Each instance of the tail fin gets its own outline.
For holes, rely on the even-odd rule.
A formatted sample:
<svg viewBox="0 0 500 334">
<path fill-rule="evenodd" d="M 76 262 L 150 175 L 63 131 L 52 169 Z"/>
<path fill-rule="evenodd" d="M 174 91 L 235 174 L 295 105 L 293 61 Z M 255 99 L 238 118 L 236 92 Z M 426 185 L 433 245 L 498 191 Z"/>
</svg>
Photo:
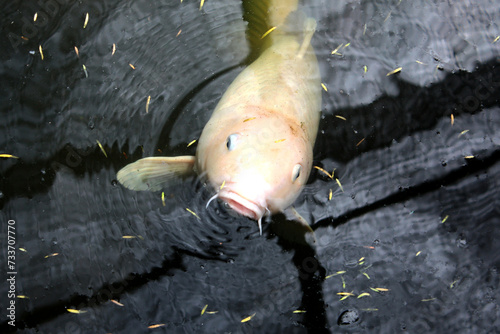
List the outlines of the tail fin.
<svg viewBox="0 0 500 334">
<path fill-rule="evenodd" d="M 279 34 L 280 30 L 285 31 L 286 22 L 289 18 L 290 14 L 296 11 L 298 7 L 298 0 L 243 0 L 243 19 L 248 22 L 246 34 L 250 47 L 251 51 L 246 61 L 249 63 L 256 59 L 267 47 L 273 43 L 273 39 Z M 265 37 L 265 33 L 274 28 L 277 29 Z"/>
</svg>

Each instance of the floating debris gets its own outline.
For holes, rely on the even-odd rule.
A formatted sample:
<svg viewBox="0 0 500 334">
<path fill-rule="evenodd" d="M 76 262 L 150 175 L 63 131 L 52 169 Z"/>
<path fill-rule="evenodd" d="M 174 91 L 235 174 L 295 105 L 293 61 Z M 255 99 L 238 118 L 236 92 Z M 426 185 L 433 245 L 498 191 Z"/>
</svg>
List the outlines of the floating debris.
<svg viewBox="0 0 500 334">
<path fill-rule="evenodd" d="M 415 61 L 415 62 L 421 65 L 426 65 L 426 64 L 418 60 Z"/>
<path fill-rule="evenodd" d="M 161 197 L 162 201 L 162 205 L 165 206 L 166 206 L 165 199 L 165 194 L 166 193 L 162 192 L 162 196 Z"/>
<path fill-rule="evenodd" d="M 338 292 L 337 295 L 344 296 L 354 296 L 353 292 Z"/>
<path fill-rule="evenodd" d="M 328 90 L 325 84 L 323 83 L 321 83 L 321 85 L 325 92 L 328 92 Z"/>
<path fill-rule="evenodd" d="M 500 38 L 500 36 L 496 36 L 492 43 L 493 43 L 497 42 Z"/>
<path fill-rule="evenodd" d="M 84 30 L 87 26 L 89 19 L 89 14 L 87 11 L 86 15 L 85 20 L 83 27 Z"/>
<path fill-rule="evenodd" d="M 0 154 L 0 158 L 10 158 L 19 159 L 19 157 L 9 154 Z"/>
<path fill-rule="evenodd" d="M 318 166 L 314 166 L 314 168 L 315 168 L 322 172 L 326 175 L 331 179 L 333 179 L 333 175 L 328 172 L 322 168 Z"/>
<path fill-rule="evenodd" d="M 452 282 L 449 287 L 450 287 L 450 289 L 454 288 L 455 284 L 459 281 L 457 280 L 456 280 Z"/>
<path fill-rule="evenodd" d="M 393 70 L 386 74 L 388 75 L 385 76 L 388 76 L 401 72 L 402 68 L 403 67 L 399 67 Z"/>
<path fill-rule="evenodd" d="M 147 99 L 146 108 L 146 113 L 148 113 L 149 109 L 150 99 L 151 101 L 151 96 L 149 95 Z"/>
<path fill-rule="evenodd" d="M 179 29 L 179 30 L 176 36 L 177 37 L 181 34 L 182 30 L 183 29 Z"/>
<path fill-rule="evenodd" d="M 203 10 L 202 9 L 204 5 L 205 0 L 201 0 L 199 10 Z"/>
<path fill-rule="evenodd" d="M 20 299 L 29 299 L 29 297 L 25 295 L 17 295 L 16 297 Z"/>
<path fill-rule="evenodd" d="M 38 14 L 36 11 L 34 15 L 33 21 L 36 22 Z"/>
<path fill-rule="evenodd" d="M 335 115 L 335 117 L 343 120 L 346 121 L 346 118 L 342 116 L 338 115 Z"/>
<path fill-rule="evenodd" d="M 225 180 L 224 180 L 221 185 L 220 187 L 220 191 L 225 185 Z"/>
<path fill-rule="evenodd" d="M 426 299 L 422 299 L 421 301 L 423 302 L 427 302 L 432 301 L 437 299 L 435 298 L 430 298 Z"/>
<path fill-rule="evenodd" d="M 24 248 L 20 248 L 22 247 L 18 248 L 19 250 L 23 252 L 27 252 L 28 251 Z"/>
<path fill-rule="evenodd" d="M 378 310 L 377 308 L 366 308 L 361 310 L 369 312 L 379 311 Z"/>
<path fill-rule="evenodd" d="M 468 128 L 467 130 L 464 130 L 457 136 L 460 137 L 468 132 L 469 132 Z"/>
<path fill-rule="evenodd" d="M 360 299 L 358 298 L 368 297 L 366 296 L 371 296 L 369 293 L 365 292 L 366 293 L 361 293 L 360 296 L 359 294 L 357 298 Z"/>
<path fill-rule="evenodd" d="M 364 70 L 364 72 L 366 75 L 368 68 L 365 64 L 363 68 Z"/>
<path fill-rule="evenodd" d="M 241 323 L 244 323 L 249 321 L 257 314 L 255 313 L 241 320 Z"/>
<path fill-rule="evenodd" d="M 100 140 L 96 140 L 97 143 L 101 150 L 107 159 L 107 156 L 108 158 L 106 151 L 105 151 L 103 146 L 102 145 L 99 141 Z"/>
<path fill-rule="evenodd" d="M 390 11 L 384 20 L 384 23 L 391 17 L 392 11 Z"/>
<path fill-rule="evenodd" d="M 275 140 L 275 143 L 279 143 L 284 141 L 287 139 L 278 139 L 280 140 Z"/>
<path fill-rule="evenodd" d="M 418 251 L 415 256 L 419 256 L 421 253 L 421 251 Z"/>
<path fill-rule="evenodd" d="M 110 301 L 119 306 L 122 307 L 125 305 L 115 300 L 111 299 Z"/>
<path fill-rule="evenodd" d="M 74 49 L 77 56 L 79 59 L 79 51 L 77 47 L 75 45 Z"/>
<path fill-rule="evenodd" d="M 43 258 L 47 258 L 57 256 L 60 254 L 58 253 L 53 253 L 48 255 L 47 255 Z"/>
<path fill-rule="evenodd" d="M 346 271 L 337 271 L 336 273 L 329 275 L 325 277 L 325 280 L 334 276 L 340 275 L 346 273 Z"/>
<path fill-rule="evenodd" d="M 66 309 L 67 311 L 71 313 L 78 314 L 86 313 L 88 311 L 83 310 L 71 309 Z"/>
<path fill-rule="evenodd" d="M 335 180 L 340 188 L 342 192 L 344 192 L 343 188 L 338 178 L 335 178 Z"/>
<path fill-rule="evenodd" d="M 148 329 L 151 329 L 158 328 L 166 325 L 162 323 L 160 324 L 156 324 L 148 326 Z"/>
<path fill-rule="evenodd" d="M 365 272 L 361 273 L 370 280 L 371 279 L 369 275 Z"/>
<path fill-rule="evenodd" d="M 474 155 L 469 155 L 464 157 L 466 159 L 473 159 L 474 157 Z"/>
<path fill-rule="evenodd" d="M 112 48 L 112 55 L 114 55 L 116 50 L 116 45 L 117 44 L 113 43 Z"/>
<path fill-rule="evenodd" d="M 261 39 L 263 39 L 278 27 L 275 26 L 273 27 L 272 27 L 261 36 Z"/>
<path fill-rule="evenodd" d="M 194 144 L 197 140 L 195 140 L 197 139 L 193 140 L 189 143 L 188 143 L 187 147 L 189 147 Z"/>
<path fill-rule="evenodd" d="M 188 208 L 185 209 L 197 218 L 200 219 L 200 217 L 194 212 Z"/>
<path fill-rule="evenodd" d="M 370 287 L 370 289 L 376 292 L 385 292 L 389 291 L 389 289 L 383 288 L 374 288 Z"/>
<path fill-rule="evenodd" d="M 452 113 L 450 116 L 451 122 L 452 127 L 454 124 L 454 116 Z"/>
<path fill-rule="evenodd" d="M 445 223 L 449 217 L 449 215 L 447 215 L 442 219 L 441 223 Z"/>
<path fill-rule="evenodd" d="M 356 145 L 356 147 L 360 145 L 365 139 L 366 138 L 362 138 Z"/>
<path fill-rule="evenodd" d="M 201 312 L 201 314 L 202 316 L 205 312 L 208 306 L 208 304 L 206 304 L 203 308 Z"/>
<path fill-rule="evenodd" d="M 44 57 L 42 47 L 43 46 L 39 45 L 39 50 L 42 62 L 44 59 Z"/>
<path fill-rule="evenodd" d="M 256 119 L 256 117 L 251 117 L 246 119 L 242 122 L 245 122 Z"/>
<path fill-rule="evenodd" d="M 137 236 L 127 235 L 121 237 L 124 239 L 132 239 L 137 238 Z"/>
<path fill-rule="evenodd" d="M 332 189 L 329 189 L 329 193 L 328 200 L 331 201 L 333 194 L 333 193 Z"/>
<path fill-rule="evenodd" d="M 302 313 L 306 313 L 306 311 L 304 310 L 294 310 L 293 313 L 295 314 Z"/>
<path fill-rule="evenodd" d="M 343 46 L 343 43 L 341 44 L 330 53 L 333 55 L 337 55 L 341 56 L 342 54 L 337 51 Z"/>
<path fill-rule="evenodd" d="M 134 65 L 130 63 L 129 62 L 129 66 L 134 70 L 136 69 Z"/>
<path fill-rule="evenodd" d="M 86 78 L 88 78 L 88 73 L 85 65 L 83 63 L 82 65 Z"/>
</svg>

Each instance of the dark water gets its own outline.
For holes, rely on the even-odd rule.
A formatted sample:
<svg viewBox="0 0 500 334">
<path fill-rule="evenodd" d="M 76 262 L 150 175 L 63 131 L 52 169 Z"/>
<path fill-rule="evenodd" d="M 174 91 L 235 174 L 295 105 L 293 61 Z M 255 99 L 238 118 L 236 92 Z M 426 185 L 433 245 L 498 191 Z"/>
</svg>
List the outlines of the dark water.
<svg viewBox="0 0 500 334">
<path fill-rule="evenodd" d="M 316 170 L 296 206 L 314 228 L 317 240 L 315 248 L 296 241 L 285 221 L 266 224 L 262 238 L 254 221 L 232 216 L 219 206 L 204 207 L 211 193 L 197 180 L 187 180 L 178 188 L 165 189 L 165 206 L 159 193 L 134 193 L 115 184 L 116 170 L 142 156 L 194 154 L 195 146 L 186 147 L 191 140 L 198 138 L 220 95 L 239 71 L 248 51 L 240 2 L 207 1 L 201 12 L 194 1 L 44 1 L 11 1 L 1 10 L 0 59 L 0 151 L 20 157 L 0 160 L 0 208 L 2 238 L 0 299 L 2 332 L 15 331 L 8 323 L 8 225 L 15 226 L 15 293 L 30 298 L 14 298 L 17 330 L 28 333 L 183 332 L 223 333 L 334 332 L 441 332 L 491 333 L 500 331 L 499 283 L 500 251 L 500 78 L 499 3 L 495 1 L 468 2 L 390 1 L 307 1 L 306 10 L 318 20 L 318 31 L 313 39 L 327 92 L 323 92 L 323 118 L 315 152 L 315 164 L 335 173 L 343 187 Z M 401 66 L 400 74 L 386 74 Z M 343 300 L 339 292 L 353 293 Z M 86 311 L 75 315 L 66 309 Z M 86 12 L 90 17 L 84 30 Z"/>
</svg>

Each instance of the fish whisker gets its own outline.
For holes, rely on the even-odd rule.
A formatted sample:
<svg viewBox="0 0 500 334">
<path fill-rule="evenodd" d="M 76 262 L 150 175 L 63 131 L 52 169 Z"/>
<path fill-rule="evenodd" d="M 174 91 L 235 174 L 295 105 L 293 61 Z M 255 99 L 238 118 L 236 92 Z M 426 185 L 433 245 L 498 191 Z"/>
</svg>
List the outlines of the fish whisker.
<svg viewBox="0 0 500 334">
<path fill-rule="evenodd" d="M 218 198 L 219 194 L 220 193 L 217 193 L 209 199 L 206 205 L 206 208 L 208 208 L 208 207 L 211 202 L 212 201 L 217 198 Z"/>
</svg>

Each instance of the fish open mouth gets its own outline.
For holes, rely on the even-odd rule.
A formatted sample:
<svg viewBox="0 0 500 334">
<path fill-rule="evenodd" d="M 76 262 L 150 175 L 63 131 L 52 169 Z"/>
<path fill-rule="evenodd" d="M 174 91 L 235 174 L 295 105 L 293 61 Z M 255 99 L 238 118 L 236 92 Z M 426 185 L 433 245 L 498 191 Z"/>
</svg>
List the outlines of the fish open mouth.
<svg viewBox="0 0 500 334">
<path fill-rule="evenodd" d="M 264 214 L 265 210 L 265 206 L 260 205 L 241 196 L 236 193 L 229 190 L 222 189 L 218 194 L 218 198 L 225 202 L 232 209 L 238 213 L 245 216 L 255 220 L 260 220 Z"/>
</svg>

